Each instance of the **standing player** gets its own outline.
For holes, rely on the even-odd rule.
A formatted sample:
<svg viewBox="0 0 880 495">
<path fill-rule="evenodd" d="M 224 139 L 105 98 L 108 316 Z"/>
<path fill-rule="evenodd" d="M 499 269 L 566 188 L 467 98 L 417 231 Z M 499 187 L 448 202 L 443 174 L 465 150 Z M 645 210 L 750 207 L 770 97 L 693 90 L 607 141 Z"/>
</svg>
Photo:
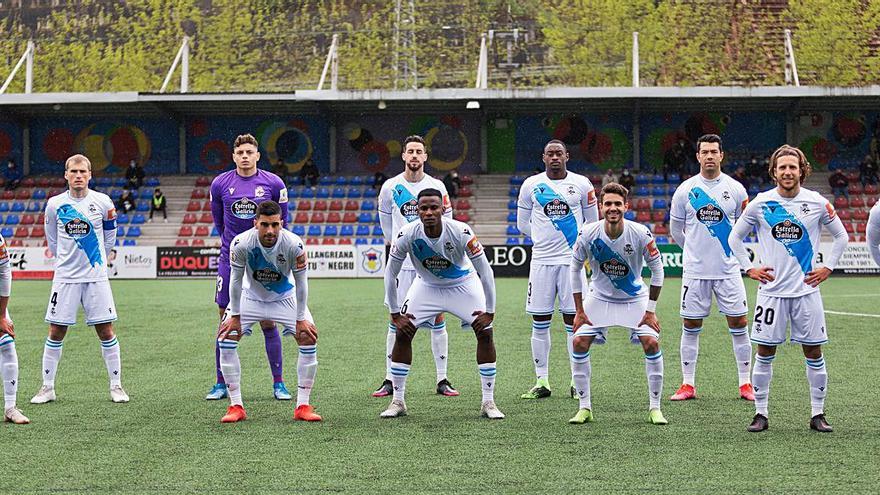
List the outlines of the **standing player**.
<svg viewBox="0 0 880 495">
<path fill-rule="evenodd" d="M 108 253 L 116 242 L 116 214 L 112 200 L 106 195 L 89 189 L 88 184 L 91 177 L 91 164 L 87 157 L 78 154 L 70 157 L 65 163 L 65 175 L 69 188 L 67 192 L 54 196 L 47 201 L 45 213 L 45 232 L 49 251 L 56 259 L 52 287 L 45 319 L 49 326 L 48 338 L 45 343 L 43 358 L 43 386 L 30 401 L 36 405 L 56 400 L 54 384 L 58 365 L 61 357 L 63 342 L 69 326 L 75 325 L 79 307 L 83 306 L 87 326 L 94 326 L 101 343 L 102 353 L 109 376 L 111 401 L 119 403 L 128 402 L 129 398 L 121 385 L 121 366 L 120 347 L 111 323 L 118 319 L 107 273 Z"/>
<path fill-rule="evenodd" d="M 29 419 L 16 407 L 19 369 L 15 341 L 14 326 L 8 312 L 8 304 L 11 291 L 12 276 L 8 253 L 4 238 L 0 235 L 0 378 L 3 382 L 4 404 L 4 421 L 16 424 L 29 424 Z"/>
<path fill-rule="evenodd" d="M 713 293 L 720 312 L 726 316 L 738 372 L 739 394 L 742 399 L 755 400 L 749 376 L 751 347 L 747 334 L 747 298 L 738 263 L 730 248 L 729 237 L 734 223 L 748 203 L 748 194 L 741 184 L 720 170 L 724 156 L 721 138 L 713 133 L 698 138 L 696 155 L 700 166 L 700 173 L 686 180 L 677 188 L 673 197 L 670 216 L 672 237 L 683 250 L 683 273 L 680 311 L 683 321 L 680 348 L 683 383 L 670 399 L 674 401 L 695 399 L 695 374 L 703 319 L 709 317 Z"/>
<path fill-rule="evenodd" d="M 518 197 L 517 224 L 520 231 L 532 237 L 533 243 L 526 302 L 526 312 L 532 316 L 531 346 L 537 381 L 529 391 L 521 395 L 521 399 L 540 399 L 551 395 L 548 376 L 549 356 L 551 344 L 550 328 L 557 298 L 564 323 L 567 339 L 567 347 L 570 355 L 575 310 L 568 268 L 571 258 L 571 253 L 581 225 L 599 220 L 594 188 L 587 177 L 567 171 L 566 166 L 570 156 L 564 143 L 558 140 L 551 140 L 545 146 L 543 153 L 545 172 L 530 177 L 523 183 Z M 570 391 L 574 397 L 573 384 Z"/>
<path fill-rule="evenodd" d="M 398 233 L 391 250 L 385 276 L 385 290 L 392 321 L 396 328 L 396 339 L 391 355 L 392 363 L 393 399 L 390 405 L 380 416 L 386 419 L 408 414 L 404 399 L 406 379 L 412 363 L 412 340 L 419 326 L 431 326 L 437 314 L 449 312 L 461 319 L 463 327 L 472 326 L 477 340 L 477 361 L 482 387 L 481 416 L 493 419 L 504 419 L 494 402 L 496 359 L 492 326 L 495 308 L 495 294 L 494 275 L 482 247 L 472 229 L 466 224 L 443 217 L 445 195 L 437 189 L 424 189 L 418 195 L 418 213 L 421 221 L 409 223 Z M 394 283 L 407 256 L 420 274 L 413 282 L 401 306 Z"/>
<path fill-rule="evenodd" d="M 282 179 L 270 172 L 256 168 L 261 155 L 256 140 L 250 133 L 236 137 L 233 146 L 233 158 L 236 168 L 217 176 L 212 182 L 210 192 L 213 221 L 221 237 L 221 244 L 215 300 L 221 318 L 229 303 L 229 277 L 230 273 L 229 254 L 230 243 L 235 236 L 253 227 L 259 202 L 274 200 L 282 206 L 282 223 L 286 223 L 288 216 L 287 204 L 288 200 L 286 187 Z M 288 400 L 292 398 L 283 381 L 283 363 L 281 339 L 277 328 L 271 320 L 261 322 L 270 369 L 273 377 L 273 393 L 277 400 Z M 217 382 L 206 397 L 209 401 L 226 398 L 228 391 L 220 365 L 220 347 L 215 347 L 215 361 Z"/>
<path fill-rule="evenodd" d="M 870 212 L 866 232 L 866 239 L 871 256 L 877 265 L 880 265 L 880 202 L 877 202 L 872 208 Z"/>
<path fill-rule="evenodd" d="M 316 344 L 317 331 L 307 312 L 307 261 L 302 239 L 282 227 L 282 207 L 273 201 L 264 201 L 258 205 L 254 227 L 235 237 L 230 248 L 231 275 L 229 281 L 229 304 L 228 315 L 221 327 L 218 337 L 221 367 L 227 383 L 231 404 L 221 421 L 225 423 L 247 419 L 240 394 L 241 369 L 238 351 L 239 341 L 242 335 L 250 335 L 252 326 L 259 321 L 271 321 L 283 324 L 285 334 L 293 334 L 299 346 L 297 399 L 294 420 L 322 421 L 309 403 L 310 395 L 317 368 Z"/>
<path fill-rule="evenodd" d="M 574 322 L 574 336 L 571 360 L 576 392 L 579 402 L 579 412 L 568 421 L 574 425 L 594 421 L 591 402 L 591 374 L 590 347 L 594 341 L 598 344 L 605 343 L 608 327 L 621 326 L 630 329 L 630 341 L 641 344 L 645 353 L 645 369 L 647 377 L 649 397 L 649 420 L 652 424 L 665 425 L 667 421 L 660 410 L 664 365 L 659 343 L 660 325 L 655 313 L 664 277 L 662 262 L 652 234 L 645 226 L 625 220 L 627 189 L 617 183 L 608 183 L 601 189 L 600 202 L 604 220 L 583 226 L 574 246 L 570 267 L 571 284 L 577 313 Z M 590 262 L 592 283 L 587 296 L 583 297 L 582 274 L 585 261 Z M 650 289 L 647 291 L 641 276 L 643 263 L 647 263 L 651 271 Z"/>
<path fill-rule="evenodd" d="M 424 166 L 428 156 L 424 140 L 419 136 L 412 135 L 405 139 L 403 152 L 401 157 L 405 164 L 404 172 L 388 180 L 383 184 L 379 194 L 378 207 L 381 228 L 387 244 L 391 244 L 403 227 L 419 219 L 417 196 L 421 191 L 431 188 L 441 192 L 443 215 L 452 218 L 452 210 L 447 191 L 442 182 L 431 177 L 425 173 Z M 439 314 L 430 326 L 432 352 L 434 357 L 437 376 L 437 394 L 448 396 L 459 396 L 458 391 L 453 388 L 447 377 L 448 347 L 448 336 L 443 315 Z M 384 397 L 392 394 L 391 352 L 395 342 L 396 328 L 392 320 L 388 326 L 388 332 L 386 336 L 386 375 L 382 385 L 371 395 L 375 397 Z M 417 276 L 416 270 L 409 259 L 405 259 L 399 276 L 393 281 L 397 288 L 398 299 L 402 299 Z"/>
<path fill-rule="evenodd" d="M 802 151 L 784 144 L 770 158 L 769 175 L 777 184 L 776 188 L 759 194 L 748 206 L 735 225 L 730 239 L 733 252 L 749 277 L 760 282 L 750 339 L 758 346 L 752 378 L 754 387 L 756 414 L 747 431 L 756 432 L 768 429 L 768 402 L 773 362 L 778 345 L 785 343 L 787 326 L 791 324 L 790 342 L 801 344 L 806 360 L 806 373 L 809 384 L 812 412 L 809 428 L 822 432 L 833 431 L 824 416 L 824 403 L 827 391 L 827 372 L 821 346 L 828 342 L 823 305 L 818 286 L 830 276 L 847 245 L 847 233 L 832 206 L 822 195 L 800 186 L 811 173 L 811 167 Z M 822 225 L 834 236 L 832 251 L 822 267 L 816 265 Z M 763 266 L 753 266 L 742 242 L 753 228 L 757 229 L 758 253 Z"/>
</svg>

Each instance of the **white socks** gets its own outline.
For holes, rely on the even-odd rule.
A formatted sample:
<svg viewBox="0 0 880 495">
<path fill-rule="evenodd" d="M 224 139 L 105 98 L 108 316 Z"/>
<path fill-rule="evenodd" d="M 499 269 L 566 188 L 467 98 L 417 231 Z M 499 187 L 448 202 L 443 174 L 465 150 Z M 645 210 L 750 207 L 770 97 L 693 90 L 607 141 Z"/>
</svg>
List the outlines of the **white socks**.
<svg viewBox="0 0 880 495">
<path fill-rule="evenodd" d="M 227 385 L 231 405 L 242 405 L 242 397 L 240 385 L 241 377 L 241 368 L 238 351 L 239 342 L 229 339 L 218 339 L 218 345 L 220 352 L 220 360 L 221 370 Z"/>
<path fill-rule="evenodd" d="M 550 332 L 551 320 L 545 321 L 538 321 L 532 320 L 532 326 L 531 347 L 533 360 L 537 379 L 548 379 L 548 365 L 551 342 Z"/>
<path fill-rule="evenodd" d="M 755 403 L 756 413 L 768 417 L 768 405 L 770 385 L 772 378 L 772 363 L 776 355 L 769 356 L 755 355 L 755 363 L 752 376 L 752 382 L 755 398 Z"/>
<path fill-rule="evenodd" d="M 478 364 L 478 370 L 480 375 L 482 388 L 482 402 L 494 401 L 495 378 L 497 370 L 496 369 L 496 362 L 491 363 L 486 363 Z"/>
<path fill-rule="evenodd" d="M 729 331 L 731 335 L 734 355 L 736 360 L 738 373 L 739 387 L 750 382 L 750 371 L 752 347 L 747 333 L 747 327 L 741 328 L 730 328 Z"/>
<path fill-rule="evenodd" d="M 105 341 L 101 340 L 102 353 L 108 373 L 111 388 L 115 386 L 121 386 L 121 358 L 120 347 L 116 336 Z"/>
<path fill-rule="evenodd" d="M 17 356 L 14 339 L 9 334 L 0 335 L 0 370 L 3 383 L 4 401 L 4 409 L 8 409 L 16 407 L 16 403 L 19 369 Z"/>
<path fill-rule="evenodd" d="M 43 385 L 54 388 L 55 377 L 57 372 L 57 368 L 61 357 L 63 346 L 63 341 L 57 341 L 47 338 L 45 342 L 43 358 Z"/>
<path fill-rule="evenodd" d="M 397 401 L 404 402 L 406 380 L 410 370 L 411 364 L 392 362 L 390 368 L 392 377 L 391 377 L 393 388 L 393 400 Z"/>
<path fill-rule="evenodd" d="M 576 392 L 579 400 L 579 409 L 592 409 L 591 402 L 591 367 L 590 352 L 581 353 L 574 351 L 570 354 L 572 367 L 572 375 Z"/>
<path fill-rule="evenodd" d="M 431 346 L 436 368 L 437 378 L 437 382 L 447 379 L 448 336 L 446 323 L 445 320 L 438 324 L 432 325 L 431 333 Z"/>
<path fill-rule="evenodd" d="M 696 366 L 699 349 L 699 338 L 702 328 L 700 327 L 689 329 L 683 326 L 682 330 L 680 346 L 680 353 L 681 365 L 683 376 L 683 384 L 695 385 L 695 378 Z"/>
<path fill-rule="evenodd" d="M 309 403 L 311 390 L 315 379 L 318 364 L 317 359 L 317 352 L 316 345 L 310 345 L 306 346 L 299 346 L 299 352 L 297 364 L 297 368 L 298 386 L 296 407 Z"/>
<path fill-rule="evenodd" d="M 663 383 L 664 364 L 661 350 L 654 354 L 645 354 L 645 368 L 648 382 L 649 400 L 649 409 L 659 409 Z"/>
<path fill-rule="evenodd" d="M 811 417 L 824 413 L 824 404 L 827 391 L 827 370 L 825 364 L 824 355 L 816 359 L 806 359 L 806 374 L 810 388 L 811 410 Z"/>
<path fill-rule="evenodd" d="M 391 366 L 392 364 L 391 357 L 396 338 L 396 328 L 393 323 L 389 322 L 388 331 L 386 337 L 386 371 L 385 380 L 392 380 Z"/>
</svg>

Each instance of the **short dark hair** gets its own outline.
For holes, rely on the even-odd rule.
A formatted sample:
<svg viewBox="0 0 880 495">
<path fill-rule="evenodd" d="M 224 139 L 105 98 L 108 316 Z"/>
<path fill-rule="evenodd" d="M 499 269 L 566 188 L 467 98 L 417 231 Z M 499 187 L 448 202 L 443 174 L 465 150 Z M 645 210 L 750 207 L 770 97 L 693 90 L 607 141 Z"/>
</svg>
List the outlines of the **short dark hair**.
<svg viewBox="0 0 880 495">
<path fill-rule="evenodd" d="M 627 188 L 618 183 L 614 182 L 610 182 L 602 187 L 600 195 L 600 203 L 606 194 L 616 194 L 622 196 L 625 203 L 627 200 L 629 192 Z"/>
<path fill-rule="evenodd" d="M 546 143 L 543 149 L 545 152 L 548 145 L 555 144 L 561 145 L 566 153 L 568 153 L 568 150 L 566 144 L 562 141 L 558 139 L 552 139 Z"/>
<path fill-rule="evenodd" d="M 244 134 L 236 137 L 233 145 L 233 149 L 237 148 L 242 145 L 247 144 L 251 144 L 259 149 L 258 143 L 254 136 L 250 134 Z"/>
<path fill-rule="evenodd" d="M 420 199 L 423 197 L 434 196 L 439 197 L 442 203 L 443 197 L 442 193 L 438 190 L 433 188 L 427 188 L 419 192 L 417 198 Z"/>
<path fill-rule="evenodd" d="M 403 146 L 404 150 L 408 144 L 411 143 L 417 143 L 421 144 L 427 149 L 426 143 L 422 137 L 418 135 L 410 135 L 405 138 Z"/>
<path fill-rule="evenodd" d="M 717 143 L 719 146 L 719 151 L 723 152 L 722 140 L 719 135 L 713 134 L 705 134 L 698 139 L 696 145 L 698 151 L 699 151 L 701 143 Z"/>
<path fill-rule="evenodd" d="M 281 208 L 279 204 L 271 200 L 268 200 L 263 202 L 259 203 L 257 213 L 258 216 L 272 216 L 281 214 Z"/>
</svg>

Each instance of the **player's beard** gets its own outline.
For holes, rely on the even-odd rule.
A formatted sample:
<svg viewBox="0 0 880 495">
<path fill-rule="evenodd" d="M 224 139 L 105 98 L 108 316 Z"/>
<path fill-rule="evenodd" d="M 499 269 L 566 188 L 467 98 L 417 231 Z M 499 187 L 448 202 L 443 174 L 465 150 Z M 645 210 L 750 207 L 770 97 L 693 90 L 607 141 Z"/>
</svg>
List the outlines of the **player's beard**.
<svg viewBox="0 0 880 495">
<path fill-rule="evenodd" d="M 420 162 L 407 162 L 407 169 L 412 172 L 416 172 L 420 171 L 423 167 L 423 164 Z"/>
</svg>

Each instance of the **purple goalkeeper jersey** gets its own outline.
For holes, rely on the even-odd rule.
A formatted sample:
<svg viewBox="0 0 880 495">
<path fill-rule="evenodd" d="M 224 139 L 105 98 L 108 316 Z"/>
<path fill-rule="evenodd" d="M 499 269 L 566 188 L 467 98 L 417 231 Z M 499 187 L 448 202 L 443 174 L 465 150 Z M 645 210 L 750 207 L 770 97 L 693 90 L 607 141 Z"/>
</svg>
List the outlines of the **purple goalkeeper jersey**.
<svg viewBox="0 0 880 495">
<path fill-rule="evenodd" d="M 282 221 L 286 225 L 288 217 L 288 198 L 286 186 L 281 178 L 270 172 L 258 168 L 256 175 L 243 177 L 233 170 L 220 174 L 212 182 L 210 192 L 212 214 L 214 224 L 221 236 L 221 247 L 220 264 L 229 266 L 229 245 L 235 236 L 253 227 L 258 204 L 264 201 L 272 200 L 280 204 Z"/>
</svg>

